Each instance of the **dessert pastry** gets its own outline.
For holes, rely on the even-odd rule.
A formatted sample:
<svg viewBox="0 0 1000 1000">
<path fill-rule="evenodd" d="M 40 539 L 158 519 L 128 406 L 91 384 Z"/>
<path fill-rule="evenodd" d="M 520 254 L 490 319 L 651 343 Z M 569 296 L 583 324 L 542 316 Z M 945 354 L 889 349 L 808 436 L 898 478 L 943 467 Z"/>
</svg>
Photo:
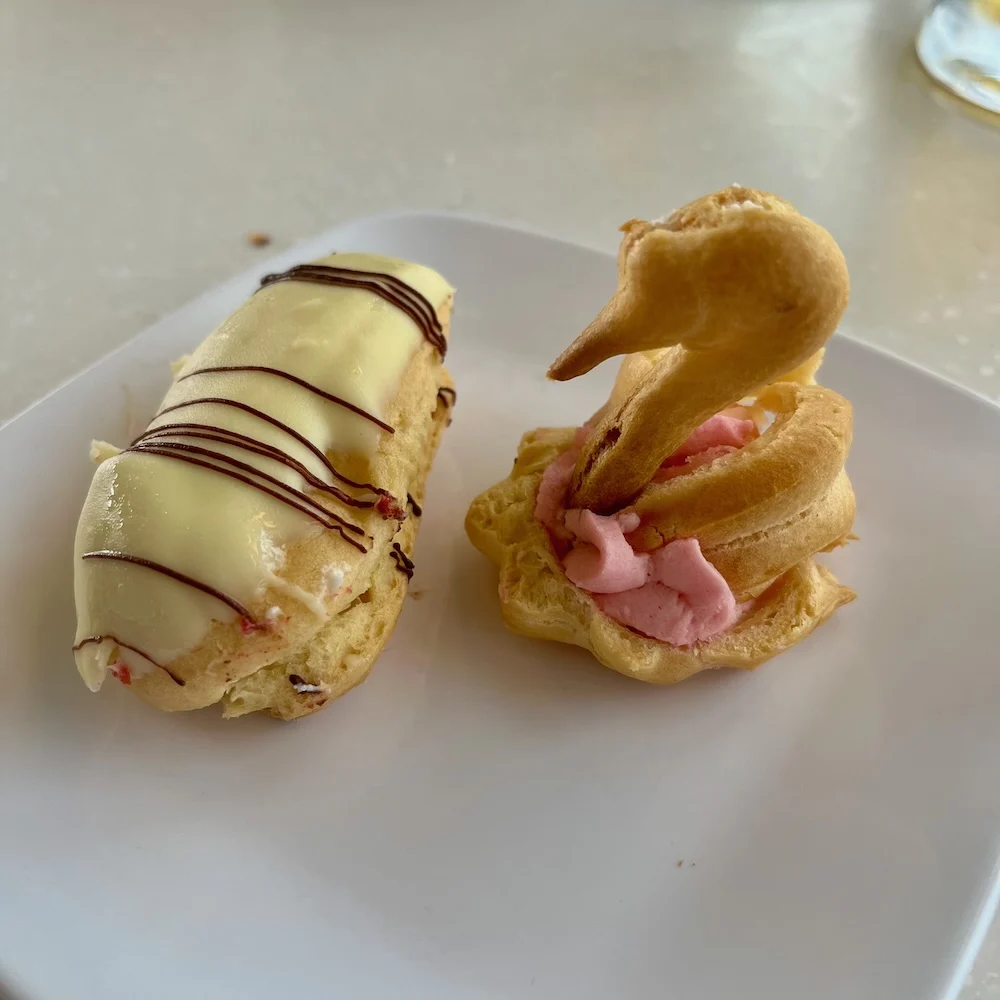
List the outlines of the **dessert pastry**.
<svg viewBox="0 0 1000 1000">
<path fill-rule="evenodd" d="M 144 700 L 164 710 L 194 709 L 220 702 L 227 717 L 260 710 L 287 720 L 307 715 L 362 681 L 387 640 L 404 601 L 427 475 L 455 395 L 443 365 L 453 292 L 441 275 L 418 264 L 365 254 L 338 254 L 263 278 L 259 291 L 178 365 L 166 397 L 145 432 L 124 450 L 95 442 L 96 471 L 77 529 L 75 553 L 76 664 L 87 685 L 96 692 L 110 672 Z"/>
<path fill-rule="evenodd" d="M 625 355 L 609 401 L 581 428 L 540 428 L 523 436 L 511 476 L 474 499 L 465 526 L 472 543 L 500 567 L 499 595 L 504 621 L 516 632 L 586 647 L 607 667 L 653 683 L 674 683 L 710 666 L 753 668 L 806 636 L 854 595 L 813 558 L 850 539 L 856 501 L 844 468 L 852 432 L 851 404 L 814 380 L 824 348 L 848 301 L 848 273 L 842 256 L 831 235 L 774 195 L 735 186 L 695 201 L 658 222 L 626 222 L 618 260 L 619 287 L 608 304 L 548 372 L 557 381 L 577 377 L 613 355 Z"/>
</svg>

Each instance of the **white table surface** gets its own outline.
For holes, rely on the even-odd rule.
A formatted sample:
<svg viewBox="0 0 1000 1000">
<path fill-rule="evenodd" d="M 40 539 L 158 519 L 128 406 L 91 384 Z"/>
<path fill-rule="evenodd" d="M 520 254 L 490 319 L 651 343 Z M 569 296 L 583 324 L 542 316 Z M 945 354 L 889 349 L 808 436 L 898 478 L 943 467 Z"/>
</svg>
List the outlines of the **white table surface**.
<svg viewBox="0 0 1000 1000">
<path fill-rule="evenodd" d="M 277 250 L 347 218 L 407 207 L 454 210 L 515 222 L 612 251 L 619 223 L 632 216 L 654 216 L 733 181 L 778 192 L 831 229 L 846 253 L 854 284 L 846 328 L 995 398 L 1000 398 L 1000 128 L 983 116 L 968 115 L 927 81 L 912 55 L 912 37 L 926 4 L 904 0 L 700 0 L 603 0 L 171 0 L 1 0 L 0 5 L 0 420 L 5 419 L 160 316 L 270 252 L 249 247 L 246 232 L 265 230 Z M 1000 997 L 1000 930 L 993 928 L 962 1000 Z"/>
</svg>

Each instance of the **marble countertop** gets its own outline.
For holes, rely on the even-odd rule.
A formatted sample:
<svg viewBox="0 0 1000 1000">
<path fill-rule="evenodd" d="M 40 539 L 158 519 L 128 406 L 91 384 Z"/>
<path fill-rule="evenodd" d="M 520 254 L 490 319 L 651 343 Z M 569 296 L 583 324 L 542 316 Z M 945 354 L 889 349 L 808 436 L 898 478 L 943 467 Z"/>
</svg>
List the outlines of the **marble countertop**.
<svg viewBox="0 0 1000 1000">
<path fill-rule="evenodd" d="M 697 4 L 640 0 L 515 0 L 491 4 L 454 0 L 240 0 L 87 0 L 5 0 L 0 7 L 0 420 L 5 419 L 152 321 L 270 252 L 249 246 L 247 232 L 267 232 L 276 250 L 348 218 L 402 208 L 446 209 L 508 220 L 608 250 L 616 248 L 618 223 L 634 215 L 657 216 L 706 191 L 735 182 L 777 191 L 829 228 L 845 250 L 854 283 L 845 328 L 994 398 L 1000 398 L 1000 129 L 932 87 L 913 57 L 912 38 L 927 4 L 900 0 L 704 0 Z M 995 927 L 963 996 L 968 1000 L 1000 997 L 1000 934 Z"/>
</svg>

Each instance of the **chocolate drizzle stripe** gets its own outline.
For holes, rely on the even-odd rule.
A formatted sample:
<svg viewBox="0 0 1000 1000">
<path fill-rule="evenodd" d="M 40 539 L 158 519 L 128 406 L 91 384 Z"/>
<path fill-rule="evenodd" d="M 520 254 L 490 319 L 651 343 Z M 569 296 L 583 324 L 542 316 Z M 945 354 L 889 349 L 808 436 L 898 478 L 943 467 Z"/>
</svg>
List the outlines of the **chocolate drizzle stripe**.
<svg viewBox="0 0 1000 1000">
<path fill-rule="evenodd" d="M 210 458 L 255 476 L 291 494 L 294 499 L 312 509 L 320 516 L 329 518 L 354 534 L 365 536 L 364 529 L 329 510 L 303 492 L 266 473 L 254 466 L 213 450 L 171 441 L 154 440 L 131 447 L 126 451 L 137 452 L 149 451 L 156 453 L 166 450 Z M 220 474 L 225 470 L 219 469 Z"/>
<path fill-rule="evenodd" d="M 304 270 L 326 274 L 335 273 L 340 277 L 355 276 L 385 283 L 392 287 L 413 303 L 414 307 L 423 312 L 429 325 L 438 333 L 443 333 L 443 328 L 433 304 L 418 290 L 397 276 L 386 272 L 376 272 L 351 268 L 342 268 L 331 265 L 308 263 L 299 266 Z"/>
<path fill-rule="evenodd" d="M 437 398 L 441 403 L 447 407 L 453 407 L 458 398 L 456 392 L 453 388 L 446 386 L 441 386 L 437 392 Z"/>
<path fill-rule="evenodd" d="M 159 669 L 164 671 L 178 686 L 185 686 L 185 681 L 176 675 L 167 667 L 157 661 L 142 649 L 124 642 L 111 633 L 87 636 L 72 647 L 74 653 L 89 644 L 99 643 L 109 640 L 113 642 L 118 646 L 135 653 Z"/>
<path fill-rule="evenodd" d="M 447 342 L 443 334 L 443 329 L 433 305 L 419 292 L 394 275 L 315 264 L 295 265 L 286 272 L 265 275 L 261 280 L 260 288 L 282 281 L 301 281 L 367 290 L 379 296 L 405 313 L 416 323 L 424 337 L 435 349 L 443 360 L 447 349 Z"/>
<path fill-rule="evenodd" d="M 399 543 L 394 542 L 392 546 L 391 553 L 396 565 L 396 568 L 406 576 L 408 580 L 411 579 L 414 573 L 415 565 L 413 562 L 400 547 Z"/>
<path fill-rule="evenodd" d="M 152 418 L 155 420 L 170 412 L 200 404 L 212 404 L 231 407 L 248 413 L 276 427 L 304 446 L 322 462 L 327 470 L 342 483 L 357 489 L 367 490 L 383 496 L 392 496 L 387 490 L 369 483 L 357 482 L 345 476 L 336 469 L 320 448 L 299 432 L 269 414 L 239 401 L 221 397 L 199 397 L 163 408 Z"/>
<path fill-rule="evenodd" d="M 276 275 L 267 275 L 261 282 L 262 287 L 278 280 L 297 280 L 302 278 L 316 282 L 354 282 L 380 285 L 385 284 L 391 292 L 403 298 L 411 308 L 421 313 L 424 323 L 437 334 L 443 334 L 443 329 L 434 307 L 427 298 L 415 288 L 396 276 L 385 272 L 378 272 L 313 263 L 292 266 L 289 271 Z M 384 289 L 371 289 L 381 294 Z"/>
<path fill-rule="evenodd" d="M 360 527 L 344 520 L 292 488 L 245 464 L 210 451 L 183 445 L 166 442 L 159 444 L 142 444 L 127 450 L 132 453 L 154 455 L 186 462 L 235 479 L 270 496 L 310 517 L 327 529 L 337 531 L 343 539 L 363 553 L 369 551 L 361 543 L 346 533 L 344 525 L 350 526 L 352 530 L 363 531 Z M 238 472 L 224 468 L 194 456 L 191 452 L 202 453 L 222 461 L 250 469 L 253 475 L 278 483 L 281 488 L 304 498 L 311 506 L 307 506 Z"/>
<path fill-rule="evenodd" d="M 409 492 L 407 495 L 407 502 L 416 517 L 421 517 L 423 512 L 422 508 Z"/>
<path fill-rule="evenodd" d="M 203 374 L 250 372 L 269 374 L 284 379 L 302 387 L 325 399 L 351 411 L 375 424 L 389 433 L 395 433 L 395 429 L 384 421 L 360 407 L 324 390 L 293 374 L 277 369 L 265 366 L 245 365 L 232 365 L 228 366 L 211 366 L 194 370 L 178 377 L 177 383 Z"/>
<path fill-rule="evenodd" d="M 161 425 L 145 432 L 133 441 L 130 450 L 150 441 L 158 441 L 162 438 L 188 438 L 213 441 L 257 454 L 286 466 L 301 476 L 315 489 L 329 494 L 345 505 L 361 509 L 369 509 L 376 506 L 377 501 L 358 499 L 323 481 L 302 464 L 280 449 L 237 432 L 211 425 L 196 423 L 173 423 Z"/>
<path fill-rule="evenodd" d="M 227 605 L 238 614 L 248 619 L 251 623 L 260 626 L 247 609 L 235 599 L 211 586 L 164 565 L 138 556 L 112 550 L 99 550 L 82 554 L 82 560 L 95 559 L 118 561 L 137 565 L 162 574 L 206 594 Z"/>
</svg>

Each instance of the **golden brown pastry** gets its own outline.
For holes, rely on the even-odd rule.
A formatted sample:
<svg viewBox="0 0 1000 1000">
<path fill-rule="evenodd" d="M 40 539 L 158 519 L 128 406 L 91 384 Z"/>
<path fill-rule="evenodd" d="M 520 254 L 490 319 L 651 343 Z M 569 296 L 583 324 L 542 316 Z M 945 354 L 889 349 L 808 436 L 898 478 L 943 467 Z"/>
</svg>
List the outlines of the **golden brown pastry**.
<svg viewBox="0 0 1000 1000">
<path fill-rule="evenodd" d="M 613 355 L 626 354 L 609 401 L 581 428 L 540 429 L 524 435 L 510 476 L 475 499 L 465 520 L 469 537 L 500 569 L 500 602 L 506 624 L 523 634 L 580 645 L 620 673 L 655 683 L 673 683 L 711 666 L 754 667 L 794 644 L 854 596 L 812 558 L 851 538 L 855 498 L 844 468 L 852 431 L 850 403 L 814 381 L 824 347 L 847 304 L 849 280 L 841 252 L 829 234 L 774 195 L 735 186 L 696 201 L 658 222 L 626 222 L 618 261 L 620 286 L 611 301 L 550 369 L 551 378 L 576 378 Z"/>
<path fill-rule="evenodd" d="M 439 274 L 415 263 L 363 254 L 338 254 L 264 278 L 261 289 L 180 364 L 162 405 L 145 432 L 125 450 L 95 443 L 96 472 L 76 531 L 75 580 L 78 623 L 75 656 L 81 676 L 96 691 L 110 672 L 146 701 L 165 710 L 194 709 L 221 702 L 226 717 L 260 710 L 290 720 L 314 711 L 364 680 L 392 630 L 406 593 L 427 475 L 455 394 L 443 364 L 453 291 Z"/>
</svg>

